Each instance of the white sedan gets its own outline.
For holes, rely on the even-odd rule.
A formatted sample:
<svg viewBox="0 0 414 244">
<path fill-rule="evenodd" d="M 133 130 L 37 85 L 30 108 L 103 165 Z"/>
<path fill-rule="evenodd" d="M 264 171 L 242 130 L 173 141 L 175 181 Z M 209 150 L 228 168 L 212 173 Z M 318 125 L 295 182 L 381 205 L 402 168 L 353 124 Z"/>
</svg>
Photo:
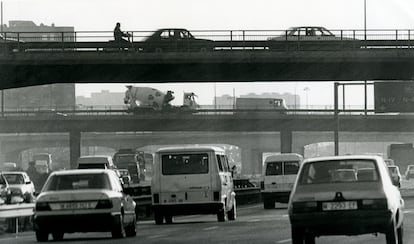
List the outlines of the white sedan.
<svg viewBox="0 0 414 244">
<path fill-rule="evenodd" d="M 126 236 L 136 236 L 136 226 L 135 203 L 132 198 L 124 193 L 119 178 L 113 170 L 97 169 L 87 169 L 83 170 L 73 170 L 53 172 L 49 177 L 44 186 L 36 202 L 34 217 L 34 226 L 37 241 L 43 242 L 48 240 L 50 232 L 54 240 L 63 240 L 64 233 L 83 232 L 99 232 L 110 231 L 113 238 L 122 238 Z"/>
</svg>

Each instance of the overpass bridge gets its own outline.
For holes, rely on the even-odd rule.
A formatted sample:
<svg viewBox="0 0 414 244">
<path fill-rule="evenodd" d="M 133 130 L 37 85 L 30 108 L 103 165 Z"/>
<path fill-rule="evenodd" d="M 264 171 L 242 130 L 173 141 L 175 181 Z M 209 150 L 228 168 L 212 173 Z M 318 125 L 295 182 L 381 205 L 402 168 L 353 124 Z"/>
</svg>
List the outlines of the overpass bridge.
<svg viewBox="0 0 414 244">
<path fill-rule="evenodd" d="M 157 132 L 161 134 L 176 131 L 184 133 L 201 133 L 200 139 L 188 138 L 179 141 L 179 143 L 223 143 L 236 145 L 242 148 L 250 148 L 252 153 L 256 148 L 255 153 L 246 154 L 245 158 L 255 158 L 262 152 L 256 150 L 260 148 L 271 151 L 292 152 L 302 152 L 305 145 L 323 141 L 333 141 L 334 131 L 337 127 L 334 115 L 314 115 L 310 114 L 302 115 L 258 113 L 248 114 L 218 114 L 214 115 L 188 114 L 170 114 L 114 115 L 81 115 L 63 116 L 55 114 L 49 115 L 42 113 L 37 115 L 27 116 L 8 116 L 0 117 L 0 133 L 67 133 L 66 145 L 70 147 L 70 159 L 72 166 L 80 155 L 82 137 L 85 133 L 132 132 Z M 404 133 L 408 135 L 414 131 L 413 115 L 339 115 L 339 141 L 344 142 L 343 133 L 353 133 L 357 135 L 369 134 L 367 141 L 381 141 L 381 136 L 388 136 L 390 132 L 395 137 L 386 137 L 392 141 L 411 142 L 411 137 L 400 139 L 399 134 Z M 248 133 L 265 133 L 269 138 L 264 137 L 264 141 L 260 141 L 259 136 L 254 137 L 242 137 Z M 147 144 L 170 144 L 161 135 L 161 139 L 153 139 L 151 143 L 144 142 Z M 122 135 L 112 142 L 107 142 L 111 148 L 119 148 Z M 138 146 L 134 138 L 128 144 Z M 232 132 L 236 137 L 221 136 Z M 6 149 L 15 153 L 18 149 Z M 359 141 L 358 135 L 351 140 Z M 219 137 L 209 137 L 210 133 Z M 2 147 L 7 148 L 6 142 Z"/>
<path fill-rule="evenodd" d="M 0 88 L 6 88 L 64 82 L 93 83 L 129 81 L 140 82 L 170 82 L 273 81 L 336 81 L 369 80 L 411 80 L 414 76 L 414 52 L 412 48 L 413 30 L 367 30 L 367 36 L 363 30 L 336 30 L 334 40 L 321 40 L 313 41 L 318 48 L 308 48 L 307 41 L 286 39 L 278 41 L 280 45 L 288 47 L 280 50 L 271 50 L 267 38 L 284 35 L 285 31 L 199 31 L 195 36 L 211 39 L 214 47 L 211 51 L 193 51 L 179 50 L 168 52 L 143 52 L 139 47 L 146 42 L 142 40 L 148 33 L 135 32 L 136 37 L 126 51 L 110 40 L 110 33 L 90 32 L 78 32 L 62 33 L 61 40 L 49 42 L 34 41 L 24 33 L 9 33 L 9 36 L 17 37 L 19 41 L 14 43 L 2 43 L 0 55 Z M 336 43 L 335 48 L 322 48 L 332 42 Z M 351 49 L 347 43 L 351 37 L 353 44 Z M 14 52 L 8 52 L 3 50 L 17 50 Z"/>
</svg>

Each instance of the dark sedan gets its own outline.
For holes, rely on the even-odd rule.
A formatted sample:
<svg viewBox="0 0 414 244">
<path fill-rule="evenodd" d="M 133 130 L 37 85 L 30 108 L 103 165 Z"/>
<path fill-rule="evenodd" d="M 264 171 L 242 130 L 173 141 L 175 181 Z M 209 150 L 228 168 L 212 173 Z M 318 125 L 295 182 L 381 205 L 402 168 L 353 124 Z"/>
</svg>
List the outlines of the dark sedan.
<svg viewBox="0 0 414 244">
<path fill-rule="evenodd" d="M 195 38 L 188 30 L 184 29 L 160 29 L 156 31 L 144 41 L 142 48 L 143 51 L 148 52 L 168 52 L 199 51 L 203 52 L 208 51 L 212 51 L 214 48 L 212 40 L 203 39 Z"/>
</svg>

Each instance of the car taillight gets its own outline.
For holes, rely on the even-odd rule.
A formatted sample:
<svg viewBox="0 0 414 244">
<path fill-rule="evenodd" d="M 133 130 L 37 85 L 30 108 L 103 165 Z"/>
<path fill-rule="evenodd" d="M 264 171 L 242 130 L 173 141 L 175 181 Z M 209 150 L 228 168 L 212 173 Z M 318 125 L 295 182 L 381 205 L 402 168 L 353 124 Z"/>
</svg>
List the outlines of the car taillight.
<svg viewBox="0 0 414 244">
<path fill-rule="evenodd" d="M 47 211 L 51 210 L 49 204 L 46 202 L 37 202 L 35 206 L 35 210 L 38 211 Z"/>
<path fill-rule="evenodd" d="M 293 203 L 292 208 L 293 213 L 299 213 L 312 212 L 317 211 L 318 203 L 313 201 L 311 202 L 299 202 Z"/>
<path fill-rule="evenodd" d="M 367 200 L 362 200 L 362 204 L 361 208 L 366 209 L 387 209 L 388 207 L 387 199 L 365 199 Z"/>
<path fill-rule="evenodd" d="M 213 200 L 216 201 L 220 201 L 220 192 L 216 191 L 214 192 L 213 193 Z"/>
<path fill-rule="evenodd" d="M 159 203 L 159 194 L 153 194 L 153 199 L 154 203 Z"/>
<path fill-rule="evenodd" d="M 99 200 L 96 206 L 96 209 L 103 209 L 112 208 L 113 204 L 112 206 L 112 201 L 108 199 L 103 199 L 105 200 Z"/>
</svg>

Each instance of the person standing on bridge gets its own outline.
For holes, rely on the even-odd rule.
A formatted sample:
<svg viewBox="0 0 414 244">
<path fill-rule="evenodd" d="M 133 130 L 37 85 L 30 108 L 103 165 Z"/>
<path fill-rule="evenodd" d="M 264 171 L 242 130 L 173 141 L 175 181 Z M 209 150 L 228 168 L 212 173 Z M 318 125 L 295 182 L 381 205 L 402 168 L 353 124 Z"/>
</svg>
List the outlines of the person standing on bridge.
<svg viewBox="0 0 414 244">
<path fill-rule="evenodd" d="M 129 43 L 129 40 L 130 34 L 125 32 L 122 32 L 120 26 L 121 28 L 121 24 L 118 22 L 117 21 L 114 31 L 114 36 L 115 42 L 120 43 Z M 129 39 L 127 40 L 122 37 L 126 37 Z"/>
</svg>

